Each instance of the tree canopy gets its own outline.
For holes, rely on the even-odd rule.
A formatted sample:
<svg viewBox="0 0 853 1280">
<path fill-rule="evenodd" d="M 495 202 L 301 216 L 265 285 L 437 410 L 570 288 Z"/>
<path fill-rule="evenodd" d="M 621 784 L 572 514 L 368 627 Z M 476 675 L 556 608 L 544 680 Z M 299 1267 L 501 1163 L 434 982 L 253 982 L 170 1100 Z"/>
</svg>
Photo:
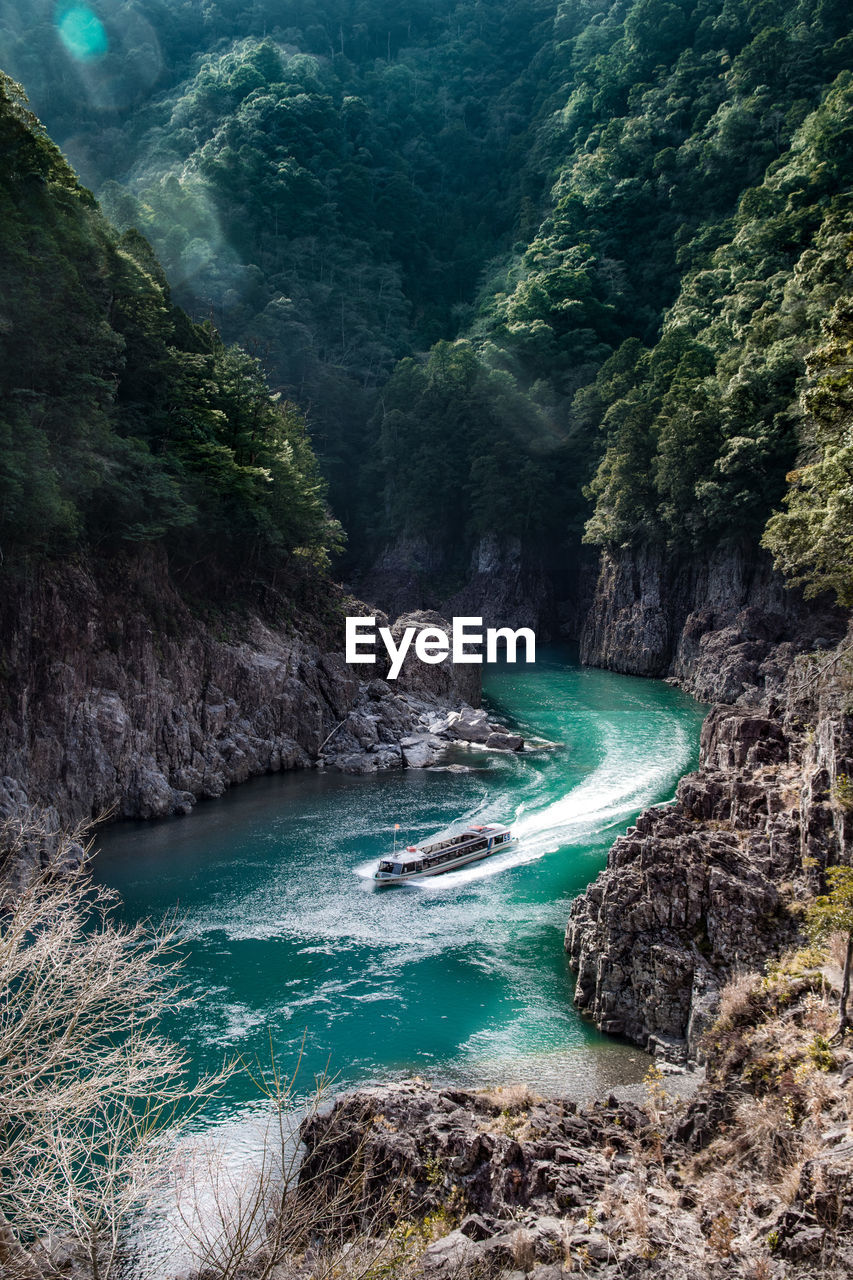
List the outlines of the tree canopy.
<svg viewBox="0 0 853 1280">
<path fill-rule="evenodd" d="M 497 0 L 299 2 L 178 6 L 155 0 L 143 20 L 129 2 L 97 11 L 104 36 L 97 50 L 77 51 L 53 24 L 51 4 L 38 0 L 29 16 L 0 30 L 0 57 L 27 82 L 41 116 L 82 167 L 121 234 L 106 233 L 119 292 L 106 330 L 91 298 L 78 312 L 94 347 L 84 381 L 68 325 L 68 396 L 94 400 L 114 340 L 147 350 L 136 374 L 128 357 L 109 413 L 122 418 L 109 475 L 140 469 L 146 495 L 135 515 L 130 494 L 122 526 L 142 537 L 204 521 L 266 543 L 330 542 L 300 414 L 306 416 L 334 511 L 350 533 L 351 566 L 366 565 L 384 543 L 417 533 L 462 566 L 482 533 L 510 531 L 532 546 L 574 555 L 579 541 L 614 549 L 652 541 L 689 556 L 725 540 L 767 546 L 790 579 L 850 603 L 851 581 L 833 560 L 833 547 L 848 548 L 851 498 L 845 328 L 848 324 L 853 23 L 845 0 Z M 59 538 L 77 538 L 100 463 L 57 487 L 34 432 L 50 427 L 28 407 L 29 434 L 13 432 L 9 481 L 22 521 L 28 484 Z M 227 354 L 235 341 L 250 351 L 280 396 L 279 409 L 253 418 L 247 358 Z M 193 407 L 173 414 L 167 404 L 176 386 L 192 387 Z M 313 535 L 280 523 L 284 507 L 304 522 L 316 517 Z M 178 320 L 165 280 L 195 321 Z M 224 429 L 223 412 L 247 425 Z"/>
<path fill-rule="evenodd" d="M 257 360 L 238 348 L 225 346 L 211 324 L 197 324 L 171 302 L 167 279 L 144 238 L 134 230 L 121 235 L 110 226 L 27 107 L 17 86 L 5 76 L 0 84 L 0 143 L 6 161 L 0 181 L 0 214 L 4 230 L 0 258 L 4 314 L 0 330 L 0 543 L 4 559 L 164 539 L 177 558 L 214 555 L 222 565 L 282 564 L 299 551 L 321 563 L 340 533 L 325 509 L 324 490 L 301 415 L 292 405 L 271 397 Z"/>
</svg>

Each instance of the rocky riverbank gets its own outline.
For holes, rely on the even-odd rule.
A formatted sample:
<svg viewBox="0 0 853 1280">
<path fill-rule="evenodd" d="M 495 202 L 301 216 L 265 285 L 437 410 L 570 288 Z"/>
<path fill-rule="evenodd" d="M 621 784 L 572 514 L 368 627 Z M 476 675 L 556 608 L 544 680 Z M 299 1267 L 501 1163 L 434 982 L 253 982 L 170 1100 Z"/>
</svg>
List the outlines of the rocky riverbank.
<svg viewBox="0 0 853 1280">
<path fill-rule="evenodd" d="M 648 810 L 611 848 L 606 869 L 572 905 L 565 943 L 578 977 L 574 1002 L 604 1030 L 623 1034 L 653 1051 L 676 1057 L 695 1054 L 723 982 L 735 972 L 778 953 L 798 938 L 803 903 L 818 892 L 824 867 L 850 858 L 853 822 L 845 781 L 853 772 L 853 634 L 834 650 L 791 656 L 789 644 L 772 650 L 762 665 L 762 689 L 751 685 L 738 706 L 715 705 L 702 728 L 700 769 L 679 783 L 675 805 Z"/>
<path fill-rule="evenodd" d="M 614 554 L 603 552 L 594 591 L 580 629 L 581 662 L 628 674 L 673 678 L 701 701 L 735 703 L 743 698 L 752 703 L 776 686 L 798 652 L 832 647 L 845 632 L 846 618 L 843 612 L 815 602 L 804 602 L 799 592 L 786 587 L 765 552 L 719 549 L 706 557 L 681 560 L 658 548 L 646 547 Z"/>
<path fill-rule="evenodd" d="M 477 1093 L 412 1081 L 349 1094 L 303 1128 L 305 1185 L 331 1196 L 351 1179 L 348 1251 L 360 1258 L 370 1246 L 392 1252 L 392 1275 L 440 1280 L 558 1280 L 570 1273 L 620 1280 L 629 1275 L 672 1279 L 839 1280 L 853 1268 L 853 1223 L 847 1191 L 853 1170 L 853 1051 L 832 1044 L 841 974 L 837 954 L 800 950 L 803 906 L 821 889 L 824 868 L 849 859 L 853 830 L 853 628 L 839 645 L 799 653 L 793 640 L 767 641 L 759 654 L 724 648 L 739 700 L 714 706 L 703 728 L 700 770 L 680 782 L 675 804 L 650 809 L 613 845 L 605 872 L 574 902 L 565 941 L 578 976 L 575 1001 L 606 1031 L 627 1035 L 664 1060 L 700 1059 L 696 1092 L 667 1089 L 667 1075 L 652 1066 L 640 1104 L 613 1097 L 582 1111 L 571 1098 L 538 1099 L 519 1086 Z M 696 645 L 706 671 L 722 634 L 706 631 Z M 735 621 L 740 631 L 759 622 L 750 614 Z"/>
<path fill-rule="evenodd" d="M 450 742 L 474 741 L 488 748 L 515 750 L 523 744 L 480 712 L 480 666 L 426 666 L 410 658 L 396 681 L 384 680 L 387 668 L 347 666 L 343 657 L 343 598 L 324 602 L 325 622 L 315 602 L 290 615 L 242 607 L 210 616 L 190 607 L 171 579 L 164 556 L 150 549 L 97 566 L 72 564 L 9 585 L 0 605 L 0 658 L 4 675 L 0 708 L 0 774 L 8 799 L 50 809 L 58 822 L 71 823 L 109 811 L 119 817 L 152 818 L 189 811 L 199 799 L 212 798 L 254 775 L 317 765 L 361 773 L 435 764 Z M 413 614 L 397 620 L 397 635 L 406 626 L 447 625 L 437 614 Z"/>
<path fill-rule="evenodd" d="M 820 1049 L 835 1017 L 826 997 L 832 974 L 794 967 L 767 980 L 742 980 L 725 992 L 723 1011 L 708 1042 L 708 1079 L 689 1102 L 673 1097 L 659 1071 L 650 1073 L 642 1106 L 611 1099 L 582 1111 L 566 1098 L 540 1099 L 517 1087 L 479 1093 L 430 1086 L 419 1080 L 357 1091 L 302 1126 L 306 1152 L 299 1190 L 324 1202 L 348 1205 L 346 1218 L 334 1226 L 346 1242 L 339 1269 L 381 1247 L 385 1273 L 405 1277 L 559 1280 L 568 1273 L 620 1280 L 627 1276 L 660 1276 L 672 1280 L 844 1276 L 853 1262 L 853 1220 L 846 1191 L 853 1164 L 850 1134 L 853 1053 Z"/>
</svg>

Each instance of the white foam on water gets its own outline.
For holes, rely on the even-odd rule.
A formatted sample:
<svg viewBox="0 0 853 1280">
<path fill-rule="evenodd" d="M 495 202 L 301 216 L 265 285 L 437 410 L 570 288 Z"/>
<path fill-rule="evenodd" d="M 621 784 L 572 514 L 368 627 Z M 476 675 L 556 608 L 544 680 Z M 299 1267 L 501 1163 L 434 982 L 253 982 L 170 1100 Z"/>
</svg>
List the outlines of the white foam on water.
<svg viewBox="0 0 853 1280">
<path fill-rule="evenodd" d="M 686 729 L 675 720 L 667 717 L 651 742 L 645 737 L 639 741 L 626 739 L 618 726 L 607 726 L 604 735 L 604 758 L 586 779 L 559 798 L 539 809 L 529 808 L 526 800 L 517 805 L 512 830 L 520 843 L 512 852 L 438 877 L 410 882 L 412 887 L 424 889 L 450 889 L 501 874 L 509 869 L 527 864 L 562 848 L 582 844 L 624 822 L 638 810 L 655 800 L 669 786 L 674 786 L 690 759 L 691 741 Z M 375 862 L 364 867 L 375 870 Z"/>
<path fill-rule="evenodd" d="M 564 849 L 591 844 L 600 846 L 644 806 L 664 798 L 690 763 L 692 744 L 690 733 L 677 717 L 659 709 L 651 720 L 627 727 L 621 715 L 598 716 L 596 726 L 601 760 L 589 775 L 544 805 L 540 797 L 546 788 L 541 763 L 518 756 L 517 767 L 527 771 L 525 789 L 518 799 L 519 772 L 512 770 L 513 787 L 501 786 L 501 773 L 492 774 L 492 787 L 478 788 L 467 810 L 443 830 L 422 829 L 414 823 L 397 842 L 397 852 L 428 839 L 438 839 L 466 825 L 490 821 L 509 821 L 519 844 L 512 850 L 459 870 L 395 886 L 376 887 L 372 882 L 378 856 L 363 860 L 354 867 L 346 867 L 346 834 L 318 832 L 318 855 L 327 853 L 323 842 L 328 839 L 328 858 L 323 864 L 323 880 L 293 880 L 285 863 L 265 884 L 262 896 L 254 888 L 246 895 L 194 913 L 189 930 L 198 936 L 222 931 L 229 939 L 302 937 L 310 940 L 334 939 L 337 948 L 361 944 L 410 948 L 414 943 L 403 902 L 414 893 L 425 901 L 449 897 L 471 885 L 488 881 Z M 439 950 L 451 940 L 455 922 L 445 915 L 428 914 L 419 918 L 419 943 Z M 393 848 L 393 830 L 384 854 L 386 858 Z M 358 835 L 378 836 L 379 826 Z M 353 889 L 335 883 L 341 876 Z"/>
</svg>

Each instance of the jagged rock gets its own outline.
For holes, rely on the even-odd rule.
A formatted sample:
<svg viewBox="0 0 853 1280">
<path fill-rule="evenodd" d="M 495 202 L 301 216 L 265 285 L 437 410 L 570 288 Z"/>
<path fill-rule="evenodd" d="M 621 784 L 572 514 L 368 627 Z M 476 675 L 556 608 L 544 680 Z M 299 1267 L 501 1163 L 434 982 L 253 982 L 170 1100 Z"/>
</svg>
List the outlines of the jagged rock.
<svg viewBox="0 0 853 1280">
<path fill-rule="evenodd" d="M 394 616 L 409 611 L 438 606 L 443 616 L 480 616 L 486 626 L 532 627 L 543 639 L 547 637 L 548 623 L 554 614 L 553 584 L 540 555 L 526 551 L 516 536 L 490 533 L 483 536 L 473 550 L 465 584 L 448 598 L 440 600 L 434 584 L 448 576 L 448 568 L 436 543 L 425 538 L 403 538 L 384 550 L 358 584 L 359 591 L 365 598 L 378 601 Z"/>
<path fill-rule="evenodd" d="M 487 748 L 492 749 L 511 751 L 521 751 L 524 746 L 524 739 L 519 735 L 512 734 L 504 731 L 494 732 L 489 733 L 485 743 Z"/>
<path fill-rule="evenodd" d="M 394 1227 L 401 1215 L 417 1218 L 466 1205 L 463 1221 L 426 1249 L 413 1273 L 476 1280 L 487 1274 L 505 1280 L 562 1280 L 568 1274 L 594 1275 L 600 1280 L 620 1280 L 627 1275 L 679 1280 L 768 1275 L 767 1256 L 785 1260 L 784 1274 L 808 1279 L 848 1275 L 853 1221 L 848 1192 L 853 1146 L 849 1140 L 804 1163 L 796 1199 L 789 1206 L 776 1192 L 771 1171 L 744 1166 L 742 1153 L 750 1139 L 748 1116 L 738 1120 L 738 1104 L 745 1098 L 730 1070 L 721 1088 L 704 1083 L 685 1114 L 673 1111 L 669 1132 L 660 1132 L 660 1113 L 609 1100 L 580 1111 L 569 1101 L 431 1087 L 419 1080 L 363 1089 L 338 1099 L 331 1111 L 305 1121 L 301 1131 L 306 1150 L 299 1181 L 311 1194 L 333 1193 L 340 1184 L 358 1189 L 350 1210 L 353 1232 L 366 1217 L 378 1229 Z M 724 1178 L 712 1164 L 689 1160 L 689 1155 L 723 1134 L 729 1151 Z M 847 1133 L 847 1095 L 840 1087 L 827 1105 Z M 756 1008 L 753 1030 L 767 1031 L 767 1011 Z M 802 1122 L 811 1142 L 820 1123 L 816 1115 Z M 809 1045 L 810 1028 L 803 1022 L 801 1047 Z M 824 1122 L 824 1148 L 835 1131 Z M 738 1058 L 742 1081 L 751 1078 Z M 726 1058 L 725 1050 L 714 1065 L 717 1072 Z"/>
<path fill-rule="evenodd" d="M 477 1241 L 486 1240 L 494 1236 L 495 1232 L 479 1214 L 468 1214 L 460 1225 L 460 1231 L 470 1239 Z"/>
<path fill-rule="evenodd" d="M 474 710 L 470 708 L 450 718 L 449 731 L 453 737 L 466 742 L 485 745 L 493 732 L 488 722 L 486 712 L 482 710 Z"/>
<path fill-rule="evenodd" d="M 522 1206 L 535 1208 L 540 1227 L 532 1226 L 531 1254 L 545 1260 L 552 1258 L 561 1208 L 560 1194 L 568 1172 L 587 1200 L 603 1186 L 612 1152 L 624 1150 L 642 1117 L 629 1106 L 580 1115 L 572 1104 L 532 1099 L 526 1115 L 526 1137 L 522 1143 L 506 1131 L 501 1102 L 490 1096 L 450 1088 L 438 1090 L 416 1081 L 364 1089 L 341 1098 L 329 1113 L 311 1117 L 300 1131 L 307 1148 L 301 1176 L 315 1188 L 332 1181 L 356 1152 L 365 1172 L 362 1181 L 363 1210 L 377 1209 L 390 1179 L 424 1211 L 443 1203 L 450 1183 L 460 1186 L 470 1211 L 488 1223 L 496 1220 L 506 1225 L 494 1231 L 483 1247 L 508 1259 L 519 1243 L 504 1238 L 519 1226 L 511 1223 Z"/>
<path fill-rule="evenodd" d="M 398 676 L 394 684 L 397 690 L 447 705 L 468 704 L 472 707 L 478 707 L 482 696 L 482 666 L 476 663 L 454 664 L 449 657 L 440 663 L 430 664 L 422 662 L 415 654 L 415 639 L 413 639 Z M 391 626 L 391 633 L 397 645 L 407 628 L 414 627 L 418 633 L 427 628 L 438 629 L 451 638 L 452 623 L 435 611 L 423 610 L 401 614 Z M 384 648 L 377 652 L 377 672 L 383 676 L 387 674 L 391 663 Z"/>
<path fill-rule="evenodd" d="M 793 642 L 793 652 L 814 647 L 816 640 L 832 636 L 835 644 L 846 628 L 846 617 L 840 610 L 804 601 L 798 592 L 789 590 L 765 553 L 721 548 L 707 556 L 681 560 L 662 548 L 647 546 L 601 556 L 597 582 L 581 631 L 581 662 L 631 674 L 674 677 L 701 700 L 733 703 L 754 700 L 754 690 L 767 688 L 784 673 L 785 661 L 778 667 L 783 642 Z"/>
<path fill-rule="evenodd" d="M 50 863 L 59 869 L 71 871 L 83 861 L 86 853 L 81 845 L 65 836 L 59 814 L 54 807 L 31 804 L 25 791 L 17 779 L 0 776 L 0 872 L 3 882 L 15 890 L 23 888 L 34 872 Z"/>
<path fill-rule="evenodd" d="M 447 744 L 432 734 L 426 734 L 404 739 L 400 743 L 406 767 L 418 769 L 428 767 L 441 758 Z"/>
<path fill-rule="evenodd" d="M 783 1241 L 779 1247 L 779 1252 L 786 1258 L 797 1261 L 809 1260 L 819 1258 L 825 1243 L 826 1231 L 820 1227 L 805 1227 Z"/>
<path fill-rule="evenodd" d="M 482 1251 L 476 1242 L 460 1230 L 455 1230 L 428 1246 L 421 1259 L 419 1269 L 422 1274 L 429 1276 L 457 1275 L 462 1271 L 475 1266 L 482 1256 Z"/>
<path fill-rule="evenodd" d="M 838 860 L 853 834 L 853 815 L 828 799 L 830 780 L 845 772 L 853 751 L 853 726 L 843 688 L 832 678 L 804 687 L 797 667 L 758 705 L 714 706 L 701 730 L 700 771 L 680 781 L 674 806 L 648 809 L 611 848 L 606 869 L 572 905 L 565 943 L 577 975 L 575 1004 L 590 1013 L 601 1030 L 620 1033 L 668 1057 L 699 1053 L 703 1033 L 713 1019 L 719 987 L 734 970 L 756 965 L 798 938 L 798 916 L 787 908 L 809 893 L 808 859 L 822 866 Z"/>
<path fill-rule="evenodd" d="M 341 653 L 328 651 L 329 637 L 311 638 L 292 628 L 276 629 L 258 615 L 241 616 L 231 636 L 224 636 L 189 609 L 172 584 L 163 551 L 150 547 L 94 570 L 83 564 L 39 568 L 29 579 L 10 585 L 0 600 L 0 630 L 8 672 L 0 714 L 0 769 L 39 805 L 53 805 L 64 822 L 113 810 L 116 816 L 153 818 L 191 811 L 197 799 L 219 797 L 231 786 L 258 774 L 322 764 L 357 773 L 428 765 L 439 759 L 445 742 L 434 734 L 404 756 L 399 743 L 479 699 L 479 666 L 439 669 L 415 661 L 393 685 L 380 678 L 382 667 L 350 668 Z M 435 624 L 438 614 L 399 619 L 395 626 Z M 388 618 L 361 605 L 384 626 Z"/>
</svg>

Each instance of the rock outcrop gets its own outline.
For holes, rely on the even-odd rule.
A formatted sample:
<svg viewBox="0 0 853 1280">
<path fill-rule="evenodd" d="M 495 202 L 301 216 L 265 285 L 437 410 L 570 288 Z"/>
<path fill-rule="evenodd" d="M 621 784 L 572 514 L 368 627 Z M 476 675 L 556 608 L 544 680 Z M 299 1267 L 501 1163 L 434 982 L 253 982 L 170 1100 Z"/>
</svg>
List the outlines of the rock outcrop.
<svg viewBox="0 0 853 1280">
<path fill-rule="evenodd" d="M 772 685 L 782 667 L 800 650 L 833 646 L 846 627 L 845 615 L 829 607 L 803 603 L 800 593 L 786 587 L 765 553 L 721 549 L 704 558 L 678 559 L 658 548 L 643 547 L 614 554 L 602 553 L 595 592 L 580 632 L 581 662 L 629 674 L 658 677 L 671 676 L 702 701 L 717 702 L 755 701 L 756 693 Z"/>
<path fill-rule="evenodd" d="M 442 1208 L 455 1210 L 461 1225 L 426 1251 L 421 1269 L 432 1274 L 453 1274 L 461 1263 L 466 1270 L 477 1264 L 490 1272 L 536 1269 L 536 1264 L 564 1263 L 567 1251 L 588 1249 L 596 1233 L 590 1224 L 581 1223 L 575 1232 L 565 1230 L 563 1216 L 574 1209 L 582 1213 L 603 1191 L 611 1172 L 631 1166 L 627 1153 L 633 1136 L 647 1121 L 634 1106 L 613 1104 L 581 1113 L 572 1101 L 535 1099 L 522 1089 L 480 1094 L 452 1088 L 434 1089 L 419 1080 L 364 1089 L 340 1099 L 329 1113 L 313 1116 L 300 1132 L 306 1149 L 299 1180 L 333 1201 L 339 1184 L 358 1163 L 361 1182 L 354 1220 L 384 1207 L 392 1190 L 396 1214 L 424 1215 Z"/>
<path fill-rule="evenodd" d="M 404 539 L 385 549 L 356 585 L 359 593 L 377 602 L 390 614 L 436 608 L 444 616 L 482 616 L 485 626 L 533 627 L 543 640 L 556 630 L 555 578 L 565 576 L 564 566 L 543 566 L 541 549 L 533 554 L 515 536 L 490 533 L 481 538 L 473 549 L 468 564 L 449 564 L 447 554 L 435 543 L 422 539 Z M 447 579 L 463 583 L 449 593 Z"/>
<path fill-rule="evenodd" d="M 648 1275 L 673 1280 L 740 1280 L 749 1276 L 843 1277 L 853 1261 L 853 1218 L 845 1188 L 853 1170 L 848 1084 L 853 1080 L 853 1055 L 843 1051 L 829 1056 L 821 1067 L 821 1108 L 807 1108 L 807 1083 L 818 1071 L 810 1057 L 816 1026 L 832 1014 L 825 1002 L 804 1011 L 797 998 L 820 989 L 820 974 L 805 983 L 783 980 L 760 1001 L 732 1013 L 715 1052 L 712 1075 L 685 1107 L 666 1089 L 666 1077 L 652 1077 L 641 1105 L 612 1098 L 581 1111 L 569 1099 L 542 1099 L 514 1087 L 483 1093 L 430 1087 L 420 1080 L 358 1090 L 302 1125 L 306 1154 L 300 1173 L 300 1193 L 319 1203 L 344 1206 L 333 1233 L 345 1242 L 342 1262 L 369 1222 L 376 1252 L 393 1256 L 393 1241 L 420 1238 L 421 1245 L 388 1265 L 389 1273 L 407 1278 L 553 1280 L 579 1274 L 609 1280 Z M 767 1092 L 767 1047 L 783 1051 L 768 1059 L 789 1091 L 784 1099 Z"/>
<path fill-rule="evenodd" d="M 0 777 L 0 883 L 14 894 L 25 887 L 34 870 L 50 865 L 52 870 L 69 871 L 81 864 L 86 854 L 77 837 L 78 833 L 65 831 L 56 808 L 32 805 L 20 782 L 10 777 Z"/>
<path fill-rule="evenodd" d="M 190 810 L 198 799 L 219 796 L 229 787 L 259 774 L 323 763 L 354 772 L 429 765 L 456 737 L 445 724 L 436 734 L 430 729 L 453 711 L 474 715 L 480 700 L 480 667 L 407 665 L 397 682 L 382 680 L 383 667 L 349 667 L 343 659 L 343 614 L 320 626 L 309 603 L 287 623 L 245 610 L 206 616 L 190 608 L 170 578 L 164 557 L 150 548 L 135 557 L 118 557 L 95 570 L 83 563 L 40 572 L 31 579 L 9 584 L 0 604 L 0 661 L 4 675 L 0 708 L 0 773 L 14 780 L 34 806 L 52 806 L 64 823 L 112 811 L 116 816 L 152 818 Z M 400 619 L 395 626 L 435 624 L 436 614 Z"/>
<path fill-rule="evenodd" d="M 649 810 L 611 848 L 606 869 L 572 905 L 565 942 L 577 979 L 575 1001 L 604 1031 L 617 1032 L 667 1057 L 695 1053 L 721 983 L 736 969 L 756 963 L 794 941 L 799 929 L 799 903 L 818 889 L 820 871 L 831 863 L 848 860 L 853 842 L 853 816 L 843 783 L 853 772 L 853 661 L 848 641 L 831 655 L 820 651 L 798 658 L 783 675 L 790 650 L 774 651 L 764 658 L 765 696 L 757 705 L 715 706 L 702 729 L 700 771 L 681 780 L 674 805 Z"/>
</svg>

